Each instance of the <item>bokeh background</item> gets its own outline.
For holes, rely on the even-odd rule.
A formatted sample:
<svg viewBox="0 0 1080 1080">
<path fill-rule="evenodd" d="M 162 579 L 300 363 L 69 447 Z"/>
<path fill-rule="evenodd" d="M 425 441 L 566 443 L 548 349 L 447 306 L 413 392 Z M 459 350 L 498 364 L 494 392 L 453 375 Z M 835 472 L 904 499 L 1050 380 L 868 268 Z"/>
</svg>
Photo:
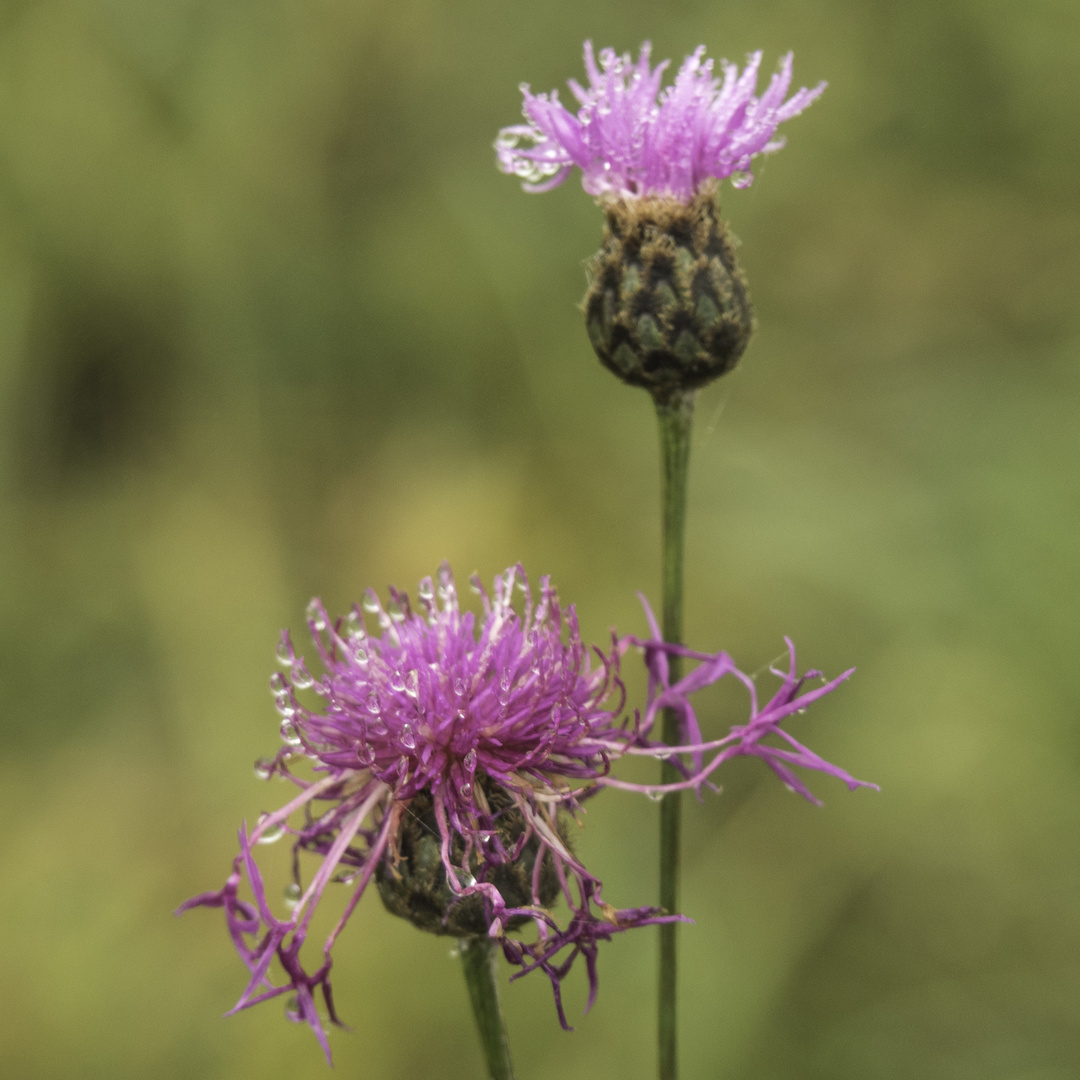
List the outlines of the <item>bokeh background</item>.
<svg viewBox="0 0 1080 1080">
<path fill-rule="evenodd" d="M 0 23 L 0 1072 L 14 1078 L 287 1078 L 329 1076 L 314 1039 L 271 1004 L 222 1021 L 245 981 L 217 912 L 170 915 L 179 900 L 224 880 L 240 820 L 281 801 L 285 788 L 256 781 L 250 763 L 279 743 L 267 682 L 280 627 L 302 634 L 305 602 L 316 593 L 340 611 L 368 585 L 413 587 L 443 559 L 487 577 L 519 559 L 578 604 L 587 636 L 644 629 L 634 590 L 658 593 L 658 471 L 651 403 L 595 363 L 576 307 L 602 218 L 577 183 L 534 197 L 493 168 L 492 137 L 519 116 L 519 81 L 546 90 L 579 73 L 582 39 L 679 59 L 701 41 L 715 57 L 796 50 L 796 84 L 831 83 L 748 191 L 722 194 L 754 292 L 760 327 L 739 371 L 701 394 L 691 468 L 687 637 L 762 671 L 792 634 L 805 664 L 858 675 L 797 725 L 815 749 L 883 787 L 880 796 L 819 780 L 824 810 L 799 802 L 753 761 L 729 771 L 724 795 L 687 808 L 682 1034 L 685 1077 L 767 1080 L 1059 1080 L 1080 1070 L 1080 818 L 1078 488 L 1080 357 L 1080 8 L 1071 0 L 837 0 L 811 3 L 606 0 L 4 0 Z M 475 1078 L 482 1066 L 451 944 L 389 918 L 371 894 L 338 948 L 335 991 L 353 1033 L 333 1035 L 338 1076 Z M 600 1002 L 572 1035 L 561 1032 L 541 976 L 512 984 L 504 997 L 521 1078 L 651 1077 L 655 935 L 641 931 L 602 949 Z M 613 792 L 593 804 L 579 847 L 620 906 L 653 902 L 656 806 Z M 724 731 L 745 706 L 719 693 L 701 708 L 707 730 Z M 574 1017 L 585 1000 L 579 974 L 567 992 Z M 284 883 L 284 851 L 268 859 Z"/>
</svg>

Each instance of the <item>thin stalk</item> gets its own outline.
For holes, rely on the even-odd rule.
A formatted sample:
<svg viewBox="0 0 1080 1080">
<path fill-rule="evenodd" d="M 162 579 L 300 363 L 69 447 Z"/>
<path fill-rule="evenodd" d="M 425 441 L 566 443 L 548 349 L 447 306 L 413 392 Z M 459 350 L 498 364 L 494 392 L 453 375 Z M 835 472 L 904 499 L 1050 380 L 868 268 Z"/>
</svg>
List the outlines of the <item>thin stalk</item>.
<svg viewBox="0 0 1080 1080">
<path fill-rule="evenodd" d="M 491 1080 L 514 1080 L 514 1076 L 505 1025 L 501 1012 L 496 977 L 496 944 L 487 938 L 461 938 L 458 945 L 473 1012 Z"/>
<path fill-rule="evenodd" d="M 662 563 L 663 575 L 662 632 L 665 642 L 682 644 L 683 584 L 687 481 L 694 394 L 690 392 L 656 403 L 659 424 L 662 470 Z M 660 1080 L 677 1080 L 677 923 L 660 925 L 658 1024 L 658 1073 Z M 660 805 L 660 841 L 659 852 L 660 906 L 668 913 L 678 913 L 681 812 L 681 793 L 666 794 Z M 673 709 L 664 709 L 662 715 L 662 740 L 671 746 L 680 741 L 680 719 Z M 661 783 L 674 783 L 683 778 L 672 762 L 664 761 L 661 768 Z M 667 657 L 672 684 L 681 677 L 682 661 L 678 656 Z"/>
</svg>

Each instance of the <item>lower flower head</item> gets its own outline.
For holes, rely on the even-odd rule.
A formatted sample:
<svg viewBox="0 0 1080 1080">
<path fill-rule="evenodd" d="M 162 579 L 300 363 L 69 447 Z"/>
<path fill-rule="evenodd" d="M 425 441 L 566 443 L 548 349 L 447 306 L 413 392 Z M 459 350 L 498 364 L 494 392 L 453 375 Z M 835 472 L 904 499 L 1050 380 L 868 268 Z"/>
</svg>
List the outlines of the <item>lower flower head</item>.
<svg viewBox="0 0 1080 1080">
<path fill-rule="evenodd" d="M 316 679 L 285 633 L 277 654 L 285 670 L 271 678 L 285 746 L 274 759 L 256 763 L 259 775 L 284 777 L 299 789 L 293 800 L 239 833 L 240 850 L 224 888 L 194 897 L 181 907 L 223 907 L 233 942 L 251 975 L 234 1011 L 289 993 L 289 1018 L 309 1023 L 330 1056 L 314 993 L 321 992 L 331 1022 L 338 1023 L 329 979 L 332 947 L 373 876 L 388 908 L 429 931 L 495 939 L 521 974 L 539 968 L 549 975 L 564 1028 L 559 985 L 579 955 L 586 957 L 591 1005 L 597 991 L 596 944 L 625 929 L 683 918 L 651 907 L 617 910 L 602 899 L 602 882 L 577 859 L 566 839 L 567 825 L 587 797 L 610 785 L 662 797 L 666 791 L 702 787 L 723 761 L 740 753 L 760 756 L 794 788 L 813 798 L 791 771 L 792 763 L 830 772 L 854 787 L 862 783 L 817 758 L 776 727 L 782 718 L 835 687 L 846 675 L 804 695 L 792 668 L 779 695 L 759 711 L 754 687 L 725 654 L 700 654 L 661 642 L 648 608 L 652 637 L 613 637 L 609 652 L 583 646 L 573 606 L 563 610 L 547 578 L 535 599 L 520 565 L 498 576 L 491 597 L 474 577 L 483 614 L 460 610 L 453 574 L 445 564 L 437 578 L 419 583 L 419 610 L 393 588 L 385 608 L 373 592 L 345 618 L 332 621 L 318 600 L 306 613 L 324 674 Z M 731 673 L 751 690 L 752 719 L 720 740 L 703 743 L 688 694 Z M 296 853 L 309 852 L 322 859 L 306 886 L 298 874 L 286 890 L 286 917 L 273 912 L 254 853 L 256 844 L 273 842 L 288 833 Z M 666 757 L 685 753 L 684 780 L 667 786 L 631 784 L 609 776 L 612 761 L 626 754 Z M 342 915 L 324 944 L 319 965 L 310 971 L 300 957 L 315 909 L 332 881 L 352 887 Z M 625 714 L 620 659 L 632 648 L 643 648 L 650 676 L 645 713 Z M 671 706 L 683 717 L 684 745 L 671 748 L 649 738 L 659 709 Z M 665 658 L 674 652 L 702 662 L 688 677 L 671 686 Z M 564 925 L 552 911 L 561 895 L 571 912 Z M 772 733 L 788 740 L 783 747 L 765 747 L 761 739 Z M 270 969 L 276 957 L 286 978 L 276 983 Z M 298 758 L 309 767 L 306 778 L 293 768 Z M 532 924 L 525 941 L 509 933 Z M 253 900 L 239 897 L 245 877 Z M 305 702 L 309 692 L 321 701 L 316 709 Z"/>
</svg>

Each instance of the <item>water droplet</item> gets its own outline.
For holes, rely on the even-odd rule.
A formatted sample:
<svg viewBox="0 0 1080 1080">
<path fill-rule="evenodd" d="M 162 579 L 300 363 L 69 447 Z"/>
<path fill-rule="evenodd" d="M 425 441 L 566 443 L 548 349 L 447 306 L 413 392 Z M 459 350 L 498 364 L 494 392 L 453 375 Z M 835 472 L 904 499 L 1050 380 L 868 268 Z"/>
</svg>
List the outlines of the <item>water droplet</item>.
<svg viewBox="0 0 1080 1080">
<path fill-rule="evenodd" d="M 463 764 L 467 772 L 471 773 L 475 772 L 477 757 L 475 749 L 471 749 L 464 755 Z"/>
<path fill-rule="evenodd" d="M 379 713 L 380 709 L 379 699 L 375 691 L 371 691 L 368 696 L 366 703 L 366 707 L 369 713 L 376 715 Z"/>
<path fill-rule="evenodd" d="M 261 844 L 272 844 L 280 840 L 285 833 L 285 826 L 283 822 L 278 822 L 265 830 L 260 836 L 257 842 Z M 267 814 L 261 814 L 259 820 L 260 824 L 270 816 Z"/>
<path fill-rule="evenodd" d="M 416 739 L 411 725 L 406 723 L 402 727 L 400 731 L 399 738 L 400 743 L 409 750 L 416 748 Z"/>
<path fill-rule="evenodd" d="M 291 1020 L 302 1020 L 302 1015 L 300 1011 L 298 996 L 294 995 L 288 998 L 285 1003 L 284 1009 L 286 1017 Z"/>
<path fill-rule="evenodd" d="M 369 656 L 367 650 L 363 647 L 356 647 L 353 653 L 353 659 L 360 667 L 366 667 L 369 661 Z"/>
<path fill-rule="evenodd" d="M 302 739 L 298 733 L 291 719 L 285 719 L 280 726 L 280 734 L 283 742 L 291 746 L 298 746 L 302 744 Z"/>
<path fill-rule="evenodd" d="M 472 789 L 472 785 L 470 782 L 466 782 L 461 784 L 459 789 L 461 796 L 467 798 L 471 795 Z"/>
<path fill-rule="evenodd" d="M 658 803 L 662 801 L 664 797 L 664 793 L 652 790 L 646 792 L 647 799 Z"/>
<path fill-rule="evenodd" d="M 346 615 L 344 624 L 346 633 L 350 638 L 362 638 L 366 637 L 366 628 L 361 613 L 354 608 Z"/>
<path fill-rule="evenodd" d="M 443 564 L 438 571 L 438 578 L 439 584 L 438 595 L 444 600 L 449 601 L 454 598 L 456 591 L 452 572 L 447 564 Z"/>
<path fill-rule="evenodd" d="M 454 692 L 456 696 L 460 697 L 465 694 L 466 687 L 465 682 L 462 678 L 459 677 L 454 680 Z"/>
<path fill-rule="evenodd" d="M 294 687 L 298 689 L 306 689 L 311 687 L 314 681 L 311 675 L 308 671 L 302 660 L 294 664 L 291 672 L 292 680 Z"/>
<path fill-rule="evenodd" d="M 434 587 L 431 577 L 426 577 L 418 584 L 418 595 L 420 599 L 426 602 L 431 602 L 434 598 Z"/>
<path fill-rule="evenodd" d="M 806 707 L 803 707 L 796 710 L 796 715 L 805 715 L 808 711 Z"/>
<path fill-rule="evenodd" d="M 405 686 L 405 690 L 409 697 L 416 699 L 418 698 L 419 686 L 418 671 L 414 669 L 408 673 L 407 681 Z"/>
<path fill-rule="evenodd" d="M 295 659 L 292 647 L 287 635 L 283 635 L 275 651 L 275 657 L 278 663 L 285 667 L 291 667 Z"/>
<path fill-rule="evenodd" d="M 306 617 L 309 624 L 317 632 L 327 629 L 327 620 L 321 604 L 319 600 L 316 598 L 310 601 L 306 609 Z"/>
<path fill-rule="evenodd" d="M 468 874 L 464 876 L 464 883 L 466 887 L 471 887 L 477 884 L 476 878 L 472 874 Z"/>
<path fill-rule="evenodd" d="M 510 689 L 511 683 L 511 673 L 507 670 L 502 673 L 500 680 L 500 688 L 505 691 Z"/>
<path fill-rule="evenodd" d="M 364 610 L 370 613 L 374 613 L 380 611 L 380 605 L 377 596 L 372 589 L 368 589 L 365 593 L 362 602 L 362 606 Z"/>
<path fill-rule="evenodd" d="M 275 699 L 275 707 L 281 716 L 290 717 L 296 714 L 297 710 L 290 694 L 287 692 L 278 695 Z"/>
<path fill-rule="evenodd" d="M 269 680 L 270 689 L 272 694 L 276 695 L 289 691 L 289 684 L 283 673 L 274 673 Z"/>
<path fill-rule="evenodd" d="M 284 888 L 284 902 L 286 907 L 291 910 L 297 906 L 302 896 L 302 891 L 299 885 L 295 882 L 291 882 Z"/>
<path fill-rule="evenodd" d="M 389 682 L 391 690 L 397 692 L 401 692 L 405 690 L 405 682 L 400 673 L 395 670 L 391 675 Z"/>
<path fill-rule="evenodd" d="M 272 774 L 274 762 L 273 759 L 265 758 L 259 758 L 254 764 L 254 772 L 257 779 L 264 780 L 269 779 Z"/>
</svg>

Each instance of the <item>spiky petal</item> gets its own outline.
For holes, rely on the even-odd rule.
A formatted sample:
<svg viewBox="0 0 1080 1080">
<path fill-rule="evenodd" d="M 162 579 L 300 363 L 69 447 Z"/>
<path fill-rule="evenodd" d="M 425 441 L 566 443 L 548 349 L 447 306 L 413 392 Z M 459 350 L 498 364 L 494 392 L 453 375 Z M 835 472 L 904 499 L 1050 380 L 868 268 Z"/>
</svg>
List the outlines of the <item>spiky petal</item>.
<svg viewBox="0 0 1080 1080">
<path fill-rule="evenodd" d="M 762 96 L 755 96 L 762 52 L 753 52 L 741 74 L 737 65 L 722 60 L 723 80 L 714 77 L 714 64 L 701 45 L 683 62 L 672 85 L 660 90 L 668 60 L 650 68 L 650 43 L 643 43 L 637 62 L 608 48 L 600 52 L 598 66 L 589 40 L 584 47 L 587 87 L 571 79 L 568 84 L 579 105 L 574 114 L 561 103 L 557 92 L 535 94 L 523 83 L 523 114 L 528 123 L 502 128 L 496 141 L 497 162 L 501 171 L 521 177 L 526 191 L 543 192 L 563 183 L 575 166 L 581 170 L 583 187 L 590 194 L 623 197 L 664 196 L 689 201 L 704 181 L 731 177 L 737 188 L 752 183 L 751 159 L 781 148 L 785 141 L 775 133 L 781 123 L 799 114 L 826 89 L 824 81 L 812 90 L 802 87 L 785 101 L 792 77 L 792 53 L 787 53 Z"/>
</svg>

